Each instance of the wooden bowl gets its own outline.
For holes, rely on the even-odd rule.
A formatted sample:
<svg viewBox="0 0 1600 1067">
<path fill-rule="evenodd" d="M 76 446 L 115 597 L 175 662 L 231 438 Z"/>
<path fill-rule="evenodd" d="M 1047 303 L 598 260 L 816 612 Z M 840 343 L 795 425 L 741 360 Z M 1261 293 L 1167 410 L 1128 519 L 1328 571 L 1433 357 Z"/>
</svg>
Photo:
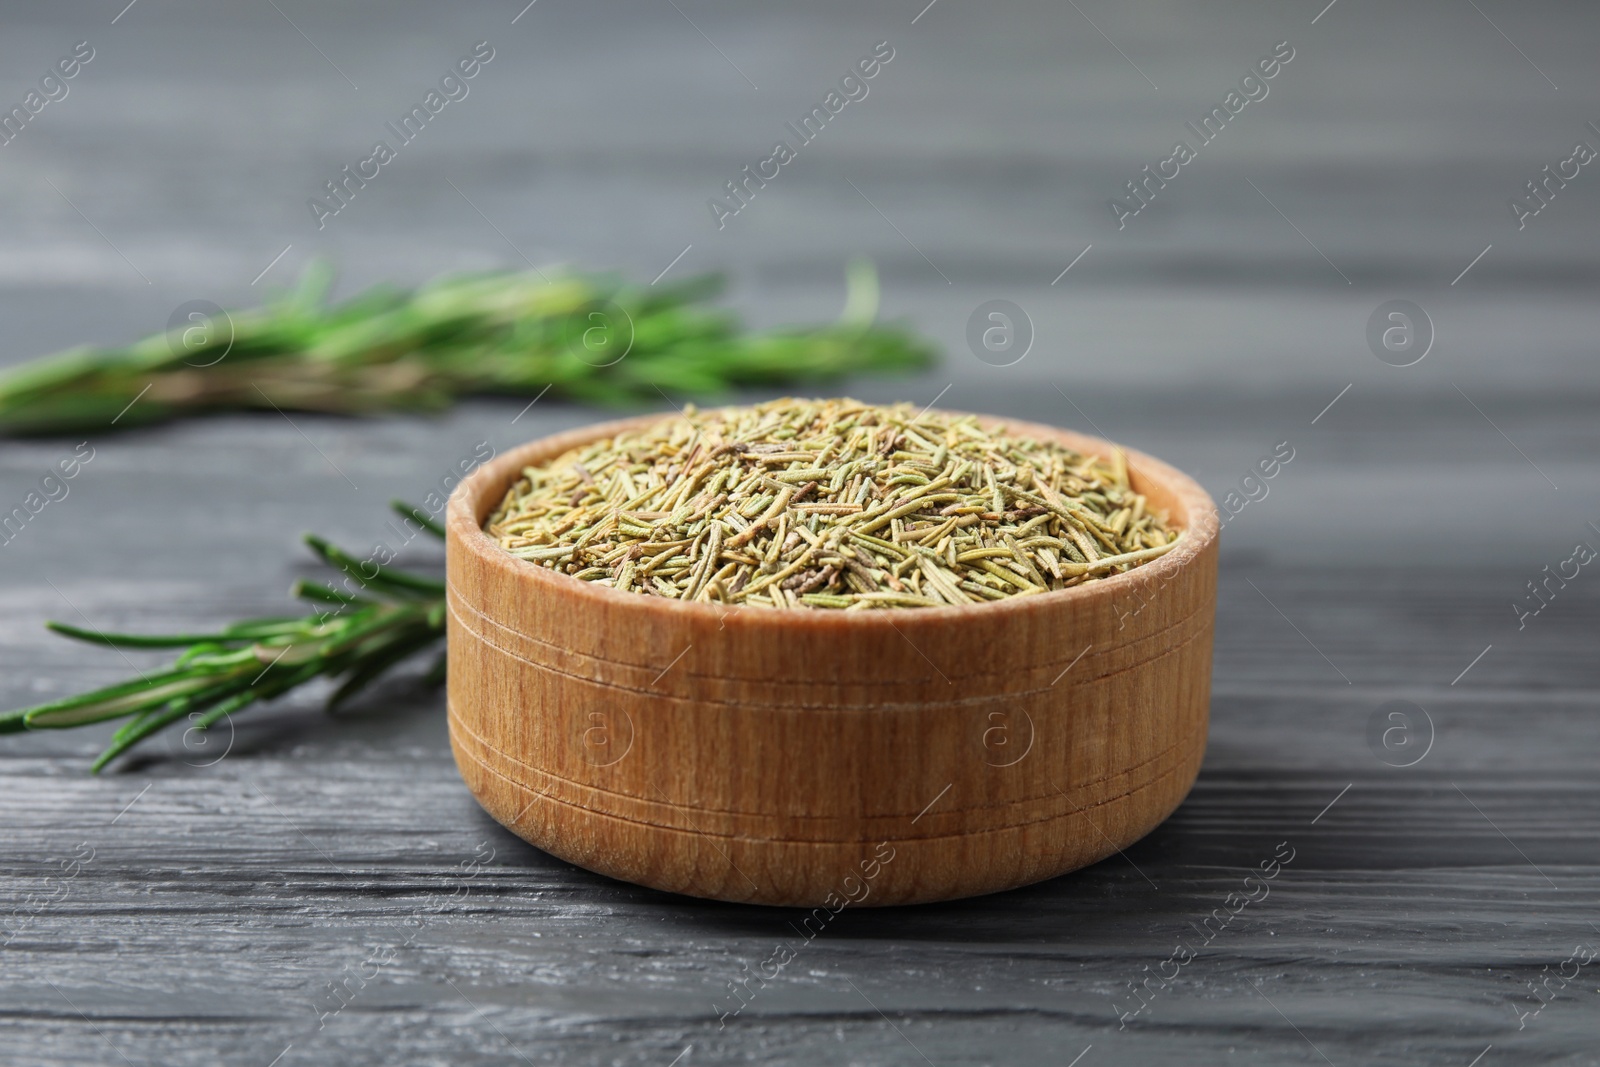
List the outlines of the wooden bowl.
<svg viewBox="0 0 1600 1067">
<path fill-rule="evenodd" d="M 1201 766 L 1208 720 L 1218 524 L 1212 500 L 1192 479 L 1150 456 L 1128 452 L 1133 485 L 1186 532 L 1177 547 L 1153 563 L 1070 589 L 967 606 L 849 612 L 693 603 L 614 590 L 516 559 L 482 531 L 482 524 L 523 470 L 582 444 L 654 423 L 654 415 L 584 428 L 524 445 L 486 464 L 457 487 L 448 505 L 449 730 L 457 764 L 472 793 L 495 819 L 537 847 L 592 871 L 662 890 L 729 901 L 837 908 L 947 900 L 1022 886 L 1094 863 L 1146 835 L 1183 801 Z M 1106 457 L 1111 444 L 1063 430 L 1003 419 L 984 421 Z"/>
</svg>

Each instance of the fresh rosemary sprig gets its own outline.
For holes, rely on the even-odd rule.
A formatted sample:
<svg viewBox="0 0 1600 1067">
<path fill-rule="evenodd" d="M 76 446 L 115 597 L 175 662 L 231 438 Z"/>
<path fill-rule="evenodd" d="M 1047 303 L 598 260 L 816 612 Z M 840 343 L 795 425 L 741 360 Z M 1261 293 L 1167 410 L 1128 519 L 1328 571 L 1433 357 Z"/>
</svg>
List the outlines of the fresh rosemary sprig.
<svg viewBox="0 0 1600 1067">
<path fill-rule="evenodd" d="M 323 608 L 306 616 L 243 620 L 214 633 L 161 635 L 114 634 L 52 622 L 47 627 L 65 636 L 117 649 L 185 648 L 168 668 L 85 694 L 0 715 L 0 733 L 68 728 L 119 718 L 129 719 L 91 768 L 95 773 L 139 742 L 178 721 L 188 719 L 194 729 L 206 729 L 237 712 L 324 677 L 341 681 L 327 703 L 332 711 L 392 667 L 441 641 L 444 635 L 444 585 L 440 581 L 358 559 L 312 534 L 304 540 L 320 558 L 345 573 L 347 592 L 326 584 L 297 581 L 293 595 Z M 395 501 L 394 509 L 442 539 L 444 530 L 419 509 Z M 442 651 L 425 678 L 436 685 L 444 679 L 445 661 Z"/>
<path fill-rule="evenodd" d="M 652 286 L 627 285 L 610 276 L 549 272 L 503 272 L 443 277 L 410 291 L 382 285 L 335 305 L 326 299 L 333 275 L 325 264 L 313 263 L 293 292 L 260 309 L 203 316 L 121 349 L 77 348 L 0 374 L 0 433 L 43 434 L 157 423 L 193 413 L 251 409 L 361 413 L 391 410 L 438 410 L 467 394 L 551 395 L 610 405 L 671 394 L 706 397 L 740 386 L 777 386 L 854 374 L 913 370 L 933 362 L 932 346 L 900 327 L 874 326 L 878 282 L 869 264 L 851 264 L 846 312 L 834 326 L 746 333 L 729 313 L 702 306 L 721 286 L 715 275 Z"/>
</svg>

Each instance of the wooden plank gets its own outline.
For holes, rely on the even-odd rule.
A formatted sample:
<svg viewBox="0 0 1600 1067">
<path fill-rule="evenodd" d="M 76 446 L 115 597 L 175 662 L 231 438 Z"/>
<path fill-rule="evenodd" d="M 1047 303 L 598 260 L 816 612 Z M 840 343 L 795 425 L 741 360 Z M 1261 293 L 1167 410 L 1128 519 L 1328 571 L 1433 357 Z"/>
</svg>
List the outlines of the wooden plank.
<svg viewBox="0 0 1600 1067">
<path fill-rule="evenodd" d="M 1519 231 L 1505 201 L 1582 138 L 1599 14 L 1570 6 L 1360 5 L 1179 9 L 937 6 L 770 9 L 721 3 L 533 6 L 388 4 L 323 11 L 282 0 L 283 11 L 362 88 L 354 92 L 277 11 L 193 11 L 142 2 L 123 14 L 73 2 L 16 14 L 1 45 L 13 104 L 74 40 L 91 39 L 98 57 L 3 153 L 15 185 L 0 268 L 7 364 L 86 340 L 117 344 L 159 329 L 183 300 L 254 303 L 320 253 L 337 259 L 349 290 L 387 277 L 411 283 L 448 269 L 570 259 L 650 278 L 692 244 L 672 273 L 733 269 L 732 304 L 759 323 L 828 319 L 839 310 L 843 260 L 865 252 L 881 266 L 885 305 L 947 348 L 946 364 L 915 380 L 842 385 L 866 399 L 939 401 L 1099 433 L 1176 462 L 1219 498 L 1281 439 L 1297 459 L 1223 530 L 1212 732 L 1197 789 L 1173 819 L 1121 855 L 1071 876 L 997 897 L 927 907 L 842 913 L 734 1018 L 730 988 L 792 937 L 794 912 L 708 904 L 610 882 L 526 847 L 477 809 L 450 762 L 440 699 L 397 684 L 333 721 L 310 694 L 240 718 L 226 758 L 175 735 L 99 779 L 82 773 L 110 729 L 0 738 L 0 1060 L 31 1064 L 241 1065 L 602 1062 L 684 1067 L 711 1062 L 1476 1064 L 1592 1062 L 1597 1031 L 1592 964 L 1541 1009 L 1527 983 L 1555 975 L 1579 944 L 1600 945 L 1600 791 L 1593 777 L 1600 585 L 1584 575 L 1520 629 L 1511 605 L 1600 518 L 1591 288 L 1600 271 L 1588 176 L 1575 179 Z M 438 420 L 245 417 L 95 439 L 96 461 L 0 555 L 0 703 L 13 707 L 124 677 L 129 662 L 43 633 L 45 617 L 155 630 L 281 611 L 292 578 L 317 572 L 294 539 L 309 528 L 359 547 L 384 537 L 383 500 L 421 495 L 480 440 L 501 449 L 599 417 L 571 405 L 473 402 Z M 320 232 L 304 202 L 470 43 L 487 37 L 498 57 L 432 130 Z M 1120 231 L 1106 203 L 1277 39 L 1298 49 L 1266 98 Z M 877 39 L 898 53 L 859 102 L 722 231 L 705 204 Z M 1132 992 L 1286 840 L 1295 858 L 1122 1027 Z M 1436 320 L 1439 346 L 1415 368 L 1385 367 L 1366 350 L 1366 317 L 1396 295 L 1418 300 Z M 1038 340 L 1021 364 L 993 369 L 969 355 L 964 329 L 973 307 L 999 295 L 1025 307 Z M 1414 767 L 1385 766 L 1369 725 L 1395 699 L 1431 715 L 1434 744 Z M 0 506 L 15 504 L 75 439 L 0 443 Z M 410 544 L 407 561 L 439 565 L 439 548 Z M 762 87 L 750 88 L 694 26 Z"/>
<path fill-rule="evenodd" d="M 869 914 L 846 912 L 724 1032 L 709 1007 L 743 971 L 792 934 L 790 912 L 720 907 L 612 883 L 544 856 L 506 835 L 473 806 L 446 758 L 437 704 L 398 709 L 399 729 L 377 718 L 303 732 L 296 752 L 246 746 L 203 772 L 170 760 L 98 781 L 81 775 L 81 757 L 37 755 L 38 737 L 10 740 L 0 806 L 11 819 L 5 873 L 17 894 L 64 895 L 33 916 L 7 950 L 14 1047 L 101 1056 L 100 1037 L 74 1017 L 47 983 L 55 982 L 131 1057 L 198 1063 L 215 1054 L 264 1061 L 292 1040 L 305 1061 L 377 1062 L 385 1057 L 505 1058 L 497 1028 L 530 1057 L 588 1056 L 619 1041 L 638 1062 L 693 1042 L 701 1059 L 730 1059 L 777 1041 L 795 1063 L 839 1042 L 855 1057 L 911 1054 L 850 981 L 939 1063 L 983 1058 L 999 1033 L 1022 1031 L 1006 1055 L 1077 1043 L 1128 1059 L 1188 1050 L 1201 1061 L 1241 1047 L 1264 1062 L 1317 1059 L 1251 987 L 1254 982 L 1335 1062 L 1440 1062 L 1484 1046 L 1577 1056 L 1593 1019 L 1574 990 L 1516 1032 L 1517 1013 L 1536 1007 L 1522 984 L 1591 939 L 1600 801 L 1583 748 L 1592 696 L 1558 688 L 1537 702 L 1538 724 L 1507 718 L 1525 690 L 1515 659 L 1467 689 L 1439 683 L 1418 694 L 1440 722 L 1439 748 L 1415 769 L 1384 768 L 1365 744 L 1368 703 L 1313 674 L 1316 657 L 1302 657 L 1298 696 L 1273 696 L 1285 648 L 1227 620 L 1264 615 L 1225 587 L 1214 726 L 1207 764 L 1191 800 L 1156 834 L 1091 870 L 997 898 Z M 1111 1004 L 1129 1005 L 1127 989 L 1286 839 L 1297 852 L 1266 898 L 1235 921 L 1124 1031 Z M 1442 619 L 1475 597 L 1459 572 L 1366 589 L 1369 610 Z M 1335 611 L 1350 574 L 1254 575 L 1318 614 Z M 395 954 L 322 1032 L 316 1015 L 339 1004 L 329 985 L 391 947 Z M 1394 670 L 1448 635 L 1423 626 L 1413 647 L 1391 648 Z M 1584 629 L 1551 627 L 1554 660 L 1581 648 Z M 96 851 L 80 875 L 64 883 L 58 867 L 81 842 Z M 460 871 L 486 848 L 495 855 L 477 878 Z M 432 894 L 464 892 L 438 916 Z"/>
</svg>

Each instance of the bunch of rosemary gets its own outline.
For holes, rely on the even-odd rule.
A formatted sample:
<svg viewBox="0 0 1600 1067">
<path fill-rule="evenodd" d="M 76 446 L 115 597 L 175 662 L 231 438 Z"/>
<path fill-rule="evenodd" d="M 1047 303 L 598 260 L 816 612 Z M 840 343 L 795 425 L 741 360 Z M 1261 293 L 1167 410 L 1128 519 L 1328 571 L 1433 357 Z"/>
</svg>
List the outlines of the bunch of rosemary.
<svg viewBox="0 0 1600 1067">
<path fill-rule="evenodd" d="M 715 275 L 652 286 L 627 285 L 612 277 L 572 273 L 504 272 L 443 277 L 413 290 L 378 287 L 337 304 L 327 301 L 332 271 L 320 262 L 309 267 L 295 290 L 261 309 L 199 316 L 123 349 L 77 348 L 0 374 L 0 433 L 42 434 L 156 423 L 191 413 L 252 409 L 360 413 L 390 410 L 438 410 L 465 394 L 552 395 L 607 404 L 657 398 L 657 392 L 712 396 L 740 386 L 776 386 L 852 374 L 912 370 L 933 362 L 930 344 L 899 327 L 873 326 L 878 286 L 870 265 L 852 264 L 845 315 L 833 326 L 748 333 L 732 315 L 703 305 L 721 286 Z"/>
<path fill-rule="evenodd" d="M 139 649 L 184 648 L 169 668 L 74 697 L 0 715 L 0 733 L 75 727 L 115 719 L 128 719 L 93 765 L 94 773 L 139 742 L 183 719 L 201 731 L 240 711 L 324 677 L 340 680 L 327 705 L 332 711 L 391 668 L 444 639 L 445 586 L 440 581 L 360 560 L 312 534 L 304 540 L 319 557 L 345 574 L 344 590 L 325 584 L 297 582 L 293 594 L 322 608 L 305 616 L 248 619 L 207 634 L 139 635 L 110 633 L 51 622 L 48 628 L 69 637 L 114 648 Z M 396 501 L 395 510 L 442 540 L 444 530 L 421 510 Z M 446 661 L 442 651 L 425 677 L 433 684 L 443 681 Z"/>
</svg>

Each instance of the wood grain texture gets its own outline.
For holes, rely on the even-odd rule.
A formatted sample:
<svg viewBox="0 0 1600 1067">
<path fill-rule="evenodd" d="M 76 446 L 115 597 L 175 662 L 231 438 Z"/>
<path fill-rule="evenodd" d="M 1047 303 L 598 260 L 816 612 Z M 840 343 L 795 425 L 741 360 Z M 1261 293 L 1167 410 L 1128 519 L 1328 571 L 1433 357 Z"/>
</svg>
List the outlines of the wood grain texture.
<svg viewBox="0 0 1600 1067">
<path fill-rule="evenodd" d="M 577 430 L 510 450 L 467 478 L 453 495 L 447 521 L 451 739 L 461 773 L 489 813 L 528 841 L 588 869 L 654 888 L 730 901 L 804 906 L 889 905 L 951 899 L 1013 888 L 1095 863 L 1148 833 L 1183 800 L 1204 754 L 1215 595 L 1217 513 L 1205 491 L 1178 470 L 1138 452 L 1128 456 L 1134 486 L 1184 534 L 1177 546 L 1154 563 L 1066 590 L 963 607 L 850 613 L 689 603 L 610 590 L 514 558 L 483 533 L 482 524 L 523 470 L 582 445 L 657 421 L 649 416 Z M 1012 432 L 1110 459 L 1114 445 L 1052 427 L 994 418 Z"/>
<path fill-rule="evenodd" d="M 895 1026 L 940 1065 L 1067 1062 L 1088 1044 L 1103 1063 L 1322 1063 L 1295 1026 L 1335 1063 L 1464 1067 L 1490 1042 L 1508 1062 L 1575 1065 L 1593 1060 L 1592 994 L 1573 990 L 1519 1032 L 1514 1008 L 1530 1008 L 1524 983 L 1589 939 L 1600 880 L 1600 793 L 1593 784 L 1595 676 L 1585 662 L 1600 595 L 1583 589 L 1524 646 L 1498 644 L 1501 605 L 1483 594 L 1513 573 L 1436 569 L 1278 569 L 1242 561 L 1221 574 L 1211 748 L 1193 792 L 1170 820 L 1120 855 L 1070 876 L 988 898 L 867 913 L 846 908 L 738 1018 L 717 1022 L 733 1002 L 725 986 L 796 938 L 800 911 L 716 904 L 628 886 L 563 863 L 504 832 L 470 798 L 450 758 L 442 702 L 391 690 L 361 714 L 328 722 L 310 700 L 240 719 L 236 749 L 214 768 L 187 767 L 181 746 L 98 780 L 81 773 L 94 739 L 70 734 L 5 739 L 0 805 L 9 818 L 0 859 L 9 910 L 36 894 L 54 897 L 5 949 L 3 1024 L 14 1060 L 31 1064 L 123 1063 L 102 1034 L 137 1064 L 264 1066 L 292 1043 L 281 1064 L 521 1063 L 590 1062 L 664 1066 L 691 1043 L 690 1063 L 923 1063 Z M 1113 1009 L 1135 980 L 1287 838 L 1299 853 L 1260 906 L 1251 905 L 1124 1031 Z M 1427 706 L 1440 729 L 1434 753 L 1411 770 L 1383 767 L 1364 741 L 1368 714 L 1396 694 Z M 110 655 L 19 632 L 3 650 L 7 693 L 30 677 L 94 681 L 127 669 Z M 158 590 L 55 580 L 94 618 L 171 611 Z M 252 596 L 267 606 L 278 593 L 268 585 L 197 590 L 182 607 L 187 621 L 218 622 Z M 1348 688 L 1248 584 L 1266 590 L 1359 684 Z M 98 851 L 63 894 L 58 864 L 82 840 Z M 1448 684 L 1491 636 L 1498 645 L 1457 687 Z M 253 449 L 220 430 L 212 441 L 224 457 Z M 392 950 L 395 956 L 362 985 L 363 960 Z M 485 843 L 496 851 L 475 876 L 466 867 Z M 20 586 L 4 602 L 38 615 Z"/>
</svg>

